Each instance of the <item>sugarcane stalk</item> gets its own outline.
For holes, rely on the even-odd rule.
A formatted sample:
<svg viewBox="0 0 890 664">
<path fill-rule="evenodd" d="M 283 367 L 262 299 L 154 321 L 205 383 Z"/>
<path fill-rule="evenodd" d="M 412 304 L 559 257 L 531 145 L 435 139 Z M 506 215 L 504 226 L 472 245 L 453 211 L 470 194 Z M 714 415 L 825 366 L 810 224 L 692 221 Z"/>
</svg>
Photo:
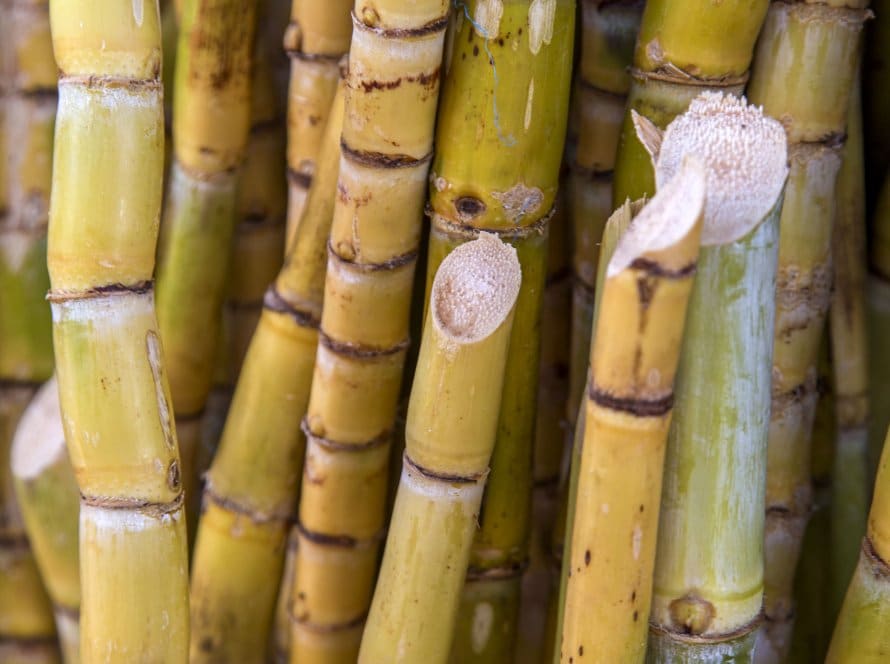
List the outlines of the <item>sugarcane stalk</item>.
<svg viewBox="0 0 890 664">
<path fill-rule="evenodd" d="M 794 664 L 808 664 L 812 662 L 824 662 L 833 625 L 840 606 L 833 603 L 832 597 L 834 582 L 832 575 L 831 523 L 832 479 L 837 433 L 837 422 L 833 389 L 834 382 L 830 357 L 830 343 L 828 335 L 823 335 L 820 351 L 817 384 L 817 403 L 814 416 L 811 461 L 813 491 L 812 512 L 802 543 L 800 559 L 794 581 L 795 619 L 787 662 Z"/>
<path fill-rule="evenodd" d="M 80 491 L 81 661 L 129 662 L 136 652 L 143 661 L 186 662 L 188 653 L 187 547 L 183 506 L 182 474 L 151 284 L 160 212 L 163 165 L 163 126 L 160 18 L 157 4 L 56 0 L 50 8 L 54 52 L 61 71 L 51 201 L 48 252 L 58 384 L 66 440 Z"/>
<path fill-rule="evenodd" d="M 655 169 L 657 183 L 667 182 L 686 153 L 701 156 L 709 169 L 701 252 L 686 324 L 665 463 L 647 662 L 750 662 L 763 599 L 763 507 L 769 415 L 769 386 L 772 355 L 779 216 L 783 188 L 788 173 L 785 135 L 781 125 L 732 95 L 704 93 L 659 136 L 656 128 L 635 114 L 642 141 L 657 157 Z"/>
<path fill-rule="evenodd" d="M 64 662 L 71 664 L 79 663 L 79 625 L 80 593 L 78 539 L 79 492 L 66 448 L 56 380 L 52 379 L 42 386 L 24 413 L 14 437 L 11 453 L 11 465 L 16 494 L 37 564 L 51 599 Z"/>
<path fill-rule="evenodd" d="M 308 400 L 321 312 L 325 266 L 325 246 L 332 219 L 339 155 L 339 129 L 343 113 L 342 98 L 333 109 L 320 161 L 317 182 L 307 203 L 305 223 L 300 227 L 287 260 L 265 296 L 263 312 L 247 353 L 217 452 L 206 479 L 203 512 L 196 541 L 191 588 L 193 624 L 191 662 L 264 662 L 285 555 L 284 545 L 297 498 L 305 443 L 298 426 Z M 230 571 L 237 560 L 239 575 Z"/>
<path fill-rule="evenodd" d="M 334 0 L 327 2 L 314 2 L 310 0 L 292 0 L 290 20 L 284 36 L 284 49 L 290 60 L 290 75 L 288 97 L 287 122 L 288 207 L 287 214 L 286 247 L 290 246 L 304 209 L 314 173 L 339 76 L 339 60 L 349 49 L 352 26 L 350 11 L 353 4 L 351 0 Z"/>
<path fill-rule="evenodd" d="M 562 663 L 588 656 L 597 661 L 642 661 L 645 651 L 664 453 L 670 419 L 674 377 L 680 351 L 686 307 L 692 287 L 704 206 L 706 173 L 700 161 L 688 162 L 633 221 L 610 259 L 591 356 L 590 380 L 585 402 L 585 426 L 574 513 L 564 621 L 560 649 Z M 597 597 L 596 607 L 589 607 L 589 597 Z"/>
<path fill-rule="evenodd" d="M 318 350 L 304 430 L 308 440 L 299 510 L 299 539 L 293 595 L 291 662 L 354 661 L 370 599 L 384 525 L 390 443 L 408 340 L 409 309 L 432 142 L 448 4 L 442 0 L 427 0 L 408 5 L 400 1 L 374 5 L 358 0 L 354 9 L 338 187 L 330 240 Z"/>
<path fill-rule="evenodd" d="M 884 341 L 890 334 L 890 173 L 888 173 L 880 193 L 871 222 L 871 236 L 869 240 L 869 272 L 866 284 L 866 303 L 868 328 L 869 388 L 870 419 L 869 426 L 869 462 L 870 476 L 874 476 L 878 469 L 886 432 L 890 423 L 890 348 Z"/>
<path fill-rule="evenodd" d="M 358 662 L 447 662 L 483 491 L 496 438 L 499 407 L 515 306 L 521 283 L 521 270 L 515 250 L 488 233 L 458 248 L 441 262 L 433 283 L 408 414 L 403 469 L 380 574 L 360 650 Z"/>
<path fill-rule="evenodd" d="M 791 170 L 781 221 L 770 435 L 768 444 L 765 561 L 765 624 L 757 655 L 757 662 L 783 661 L 790 647 L 793 618 L 793 578 L 812 501 L 810 447 L 815 406 L 818 352 L 830 300 L 831 282 L 831 242 L 835 211 L 835 186 L 841 162 L 840 154 L 853 84 L 857 71 L 860 32 L 869 14 L 859 1 L 836 7 L 775 2 L 770 7 L 759 42 L 748 92 L 751 102 L 763 105 L 765 112 L 783 123 L 790 143 Z"/>
<path fill-rule="evenodd" d="M 528 560 L 533 448 L 540 345 L 540 319 L 546 267 L 548 226 L 556 195 L 566 130 L 574 18 L 574 4 L 569 0 L 546 4 L 521 0 L 505 3 L 501 14 L 484 1 L 458 5 L 454 18 L 454 37 L 439 115 L 436 154 L 430 179 L 431 228 L 427 277 L 428 285 L 441 260 L 455 247 L 475 237 L 481 230 L 494 232 L 517 248 L 524 275 L 512 335 L 492 466 L 456 628 L 451 661 L 509 661 L 514 651 L 521 577 Z M 492 610 L 481 638 L 473 636 L 474 615 Z"/>
<path fill-rule="evenodd" d="M 157 275 L 157 311 L 166 355 L 169 359 L 170 384 L 181 452 L 183 478 L 191 525 L 197 522 L 197 514 L 193 513 L 199 489 L 197 465 L 202 413 L 213 382 L 232 241 L 236 220 L 236 203 L 240 168 L 245 156 L 250 124 L 251 56 L 255 25 L 256 1 L 215 0 L 209 3 L 185 0 L 182 9 L 174 77 L 173 120 L 173 155 L 160 241 Z"/>
<path fill-rule="evenodd" d="M 0 7 L 0 109 L 0 248 L 0 416 L 3 420 L 0 435 L 0 633 L 0 661 L 46 662 L 57 661 L 58 656 L 51 607 L 32 555 L 13 488 L 9 462 L 10 445 L 19 417 L 38 385 L 49 377 L 53 366 L 50 313 L 44 297 L 49 284 L 46 268 L 46 231 L 52 163 L 52 138 L 56 102 L 55 87 L 57 74 L 50 38 L 47 2 L 15 0 Z"/>
<path fill-rule="evenodd" d="M 868 367 L 865 304 L 866 255 L 865 248 L 865 190 L 860 85 L 857 77 L 851 96 L 846 135 L 836 193 L 836 217 L 832 242 L 834 285 L 829 316 L 837 426 L 832 478 L 831 533 L 832 570 L 831 574 L 833 614 L 838 612 L 857 561 L 861 540 L 865 533 L 869 499 L 870 477 L 868 470 Z"/>
<path fill-rule="evenodd" d="M 656 188 L 650 157 L 636 135 L 629 111 L 633 109 L 662 129 L 702 92 L 708 90 L 740 95 L 746 82 L 756 40 L 770 0 L 735 0 L 717 3 L 704 0 L 650 0 L 646 5 L 634 54 L 629 95 L 618 146 L 612 198 L 613 205 L 651 195 Z"/>
<path fill-rule="evenodd" d="M 543 297 L 541 327 L 541 354 L 539 367 L 538 400 L 533 455 L 532 525 L 529 548 L 529 565 L 522 579 L 517 650 L 517 664 L 541 662 L 545 640 L 546 616 L 553 586 L 554 575 L 549 543 L 559 498 L 559 480 L 566 443 L 565 408 L 568 392 L 568 376 L 571 291 L 571 273 L 568 264 L 568 221 L 564 203 L 565 197 L 561 188 L 550 227 L 547 272 Z"/>
</svg>

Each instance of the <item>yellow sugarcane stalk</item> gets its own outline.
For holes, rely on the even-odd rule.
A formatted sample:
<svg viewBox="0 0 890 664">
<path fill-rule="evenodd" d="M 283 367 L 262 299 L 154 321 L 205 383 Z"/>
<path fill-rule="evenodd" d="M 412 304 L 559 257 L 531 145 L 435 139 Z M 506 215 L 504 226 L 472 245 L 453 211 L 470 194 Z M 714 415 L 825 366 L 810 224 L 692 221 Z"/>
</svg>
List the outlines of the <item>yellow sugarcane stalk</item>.
<svg viewBox="0 0 890 664">
<path fill-rule="evenodd" d="M 64 662 L 70 664 L 79 663 L 79 626 L 80 592 L 78 542 L 79 492 L 66 448 L 56 380 L 52 379 L 42 386 L 24 413 L 16 432 L 11 451 L 11 466 L 17 496 L 35 558 L 51 599 Z"/>
<path fill-rule="evenodd" d="M 132 662 L 135 655 L 144 661 L 174 663 L 188 661 L 188 574 L 181 466 L 151 286 L 161 201 L 163 158 L 160 16 L 157 3 L 82 2 L 78 0 L 55 0 L 50 8 L 54 52 L 61 71 L 57 117 L 48 252 L 58 382 L 66 438 L 80 492 L 81 661 L 86 662 Z"/>
<path fill-rule="evenodd" d="M 164 210 L 157 271 L 157 310 L 170 373 L 170 382 L 183 466 L 182 471 L 190 518 L 197 520 L 194 510 L 198 488 L 197 462 L 202 414 L 213 381 L 222 311 L 236 217 L 237 185 L 249 135 L 251 59 L 257 0 L 215 0 L 208 2 L 185 0 L 182 7 L 174 77 L 173 116 L 173 159 Z"/>
<path fill-rule="evenodd" d="M 429 163 L 448 4 L 443 0 L 407 3 L 402 0 L 372 4 L 357 0 L 354 9 L 338 187 L 331 233 L 318 348 L 305 426 L 307 448 L 299 510 L 299 537 L 294 586 L 291 662 L 354 662 L 369 602 L 384 524 L 389 449 L 407 344 L 409 309 Z"/>
<path fill-rule="evenodd" d="M 304 209 L 314 173 L 339 76 L 339 60 L 349 49 L 352 26 L 350 15 L 353 0 L 334 0 L 323 2 L 308 0 L 292 0 L 290 20 L 284 36 L 284 49 L 290 59 L 290 74 L 287 111 L 287 128 L 288 199 L 286 247 L 290 246 Z"/>
<path fill-rule="evenodd" d="M 632 79 L 627 108 L 637 111 L 662 129 L 705 89 L 740 95 L 744 87 L 756 40 L 770 0 L 733 0 L 717 3 L 706 0 L 651 0 L 646 3 L 631 72 Z M 655 186 L 652 166 L 644 148 L 636 136 L 630 114 L 624 116 L 615 169 L 612 204 L 618 205 L 628 198 L 634 200 L 654 192 Z"/>
<path fill-rule="evenodd" d="M 780 245 L 770 433 L 768 449 L 765 550 L 765 625 L 757 651 L 757 662 L 783 662 L 790 646 L 793 617 L 793 578 L 812 501 L 810 447 L 815 404 L 818 352 L 830 299 L 831 279 L 831 242 L 835 211 L 835 185 L 841 162 L 840 149 L 847 124 L 847 112 L 857 69 L 861 30 L 869 13 L 861 0 L 854 0 L 836 5 L 772 2 L 756 52 L 748 94 L 753 103 L 762 104 L 766 113 L 781 121 L 789 137 L 791 170 L 780 223 Z"/>
<path fill-rule="evenodd" d="M 47 2 L 14 0 L 0 6 L 0 172 L 0 358 L 0 556 L 0 661 L 55 662 L 58 657 L 51 608 L 32 555 L 13 488 L 10 470 L 10 446 L 18 419 L 40 382 L 48 379 L 53 366 L 50 311 L 44 297 L 49 284 L 46 268 L 46 228 L 52 165 L 52 137 L 55 114 L 57 70 L 53 59 Z"/>
<path fill-rule="evenodd" d="M 408 413 L 403 469 L 383 561 L 361 647 L 359 662 L 447 662 L 464 578 L 491 454 L 495 444 L 498 414 L 514 310 L 521 283 L 521 270 L 515 250 L 488 233 L 458 248 L 442 262 L 434 279 Z"/>
<path fill-rule="evenodd" d="M 560 644 L 561 662 L 589 657 L 594 661 L 643 662 L 647 634 L 664 453 L 670 421 L 674 379 L 680 351 L 686 307 L 693 284 L 705 198 L 705 170 L 701 161 L 691 159 L 639 214 L 622 237 L 609 264 L 591 356 L 591 377 L 585 400 L 584 438 L 574 512 L 565 614 Z M 598 598 L 593 608 L 588 604 L 591 597 Z"/>
<path fill-rule="evenodd" d="M 294 515 L 305 443 L 298 424 L 308 401 L 322 306 L 326 243 L 332 219 L 339 155 L 339 128 L 343 113 L 342 94 L 334 105 L 321 156 L 316 181 L 307 203 L 305 218 L 296 235 L 291 251 L 275 282 L 267 289 L 263 312 L 245 359 L 215 459 L 207 475 L 203 510 L 194 552 L 191 596 L 193 622 L 191 662 L 237 661 L 242 662 L 264 662 L 284 560 L 287 527 Z"/>
<path fill-rule="evenodd" d="M 666 457 L 654 581 L 648 660 L 657 664 L 675 662 L 749 661 L 760 620 L 763 594 L 763 504 L 769 412 L 769 393 L 778 245 L 778 215 L 788 170 L 786 140 L 782 125 L 731 95 L 705 93 L 691 103 L 688 110 L 669 125 L 663 137 L 653 124 L 634 114 L 641 142 L 655 156 L 656 184 L 667 182 L 688 153 L 703 157 L 708 173 L 702 248 L 687 321 L 675 393 L 676 398 Z"/>
</svg>

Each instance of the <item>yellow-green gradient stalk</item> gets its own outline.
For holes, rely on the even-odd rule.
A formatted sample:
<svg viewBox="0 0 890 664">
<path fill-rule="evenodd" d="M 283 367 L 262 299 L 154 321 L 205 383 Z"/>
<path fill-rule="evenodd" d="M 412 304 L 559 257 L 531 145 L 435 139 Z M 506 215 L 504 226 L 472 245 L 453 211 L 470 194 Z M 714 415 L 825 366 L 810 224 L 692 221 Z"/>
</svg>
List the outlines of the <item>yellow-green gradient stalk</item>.
<svg viewBox="0 0 890 664">
<path fill-rule="evenodd" d="M 781 125 L 732 95 L 704 93 L 660 135 L 655 126 L 638 116 L 634 118 L 647 149 L 656 155 L 656 182 L 662 187 L 688 153 L 704 158 L 708 173 L 702 247 L 687 317 L 665 463 L 647 658 L 651 663 L 750 661 L 761 616 L 763 593 L 763 548 L 764 500 L 778 244 L 778 225 L 782 194 L 788 172 L 786 138 Z"/>
<path fill-rule="evenodd" d="M 765 550 L 765 625 L 755 658 L 762 663 L 784 661 L 790 646 L 793 621 L 793 578 L 812 501 L 810 450 L 815 403 L 818 354 L 831 294 L 831 248 L 836 202 L 836 183 L 854 80 L 857 76 L 861 30 L 869 13 L 861 0 L 831 5 L 773 2 L 769 9 L 756 51 L 748 93 L 751 102 L 762 105 L 764 112 L 782 122 L 788 136 L 791 170 L 781 218 L 779 267 L 776 298 L 776 321 L 770 433 L 768 445 Z"/>
<path fill-rule="evenodd" d="M 64 662 L 70 664 L 79 663 L 79 625 L 80 593 L 78 539 L 79 492 L 66 447 L 60 409 L 57 383 L 53 378 L 42 386 L 23 415 L 12 444 L 11 465 L 16 494 L 37 564 L 51 599 Z"/>
<path fill-rule="evenodd" d="M 36 0 L 4 2 L 0 10 L 0 154 L 0 346 L 0 409 L 4 421 L 0 438 L 0 622 L 0 661 L 58 661 L 50 606 L 31 552 L 13 489 L 9 463 L 11 442 L 18 418 L 37 386 L 49 377 L 53 364 L 50 310 L 44 298 L 49 285 L 46 263 L 46 233 L 52 165 L 53 128 L 55 116 L 57 70 L 51 49 L 48 2 Z"/>
<path fill-rule="evenodd" d="M 299 510 L 300 533 L 295 574 L 291 663 L 353 662 L 357 655 L 363 622 L 369 606 L 385 520 L 389 451 L 408 340 L 409 310 L 431 151 L 448 4 L 445 0 L 373 3 L 357 0 L 353 14 L 353 28 L 346 84 L 346 105 L 342 132 L 340 170 L 331 231 L 318 348 L 306 420 L 307 447 Z"/>
<path fill-rule="evenodd" d="M 642 662 L 645 654 L 664 455 L 673 401 L 673 385 L 681 346 L 686 309 L 693 283 L 705 196 L 705 171 L 701 161 L 687 161 L 677 175 L 663 187 L 630 225 L 609 263 L 591 355 L 590 381 L 585 400 L 584 436 L 574 510 L 565 610 L 560 645 L 560 662 L 590 657 L 593 661 Z"/>
<path fill-rule="evenodd" d="M 515 307 L 521 284 L 521 270 L 515 250 L 490 233 L 453 251 L 441 264 L 434 279 L 408 412 L 403 468 L 380 574 L 362 641 L 358 662 L 432 662 L 443 664 L 448 661 L 457 612 L 491 454 L 495 444 L 504 373 Z"/>
<path fill-rule="evenodd" d="M 540 342 L 540 321 L 547 263 L 548 227 L 556 197 L 567 123 L 575 10 L 572 0 L 543 3 L 514 0 L 502 4 L 478 0 L 459 5 L 454 12 L 454 34 L 436 133 L 436 154 L 430 178 L 431 229 L 427 273 L 428 284 L 441 260 L 457 245 L 474 238 L 480 230 L 493 232 L 516 247 L 524 275 L 513 327 L 495 448 L 477 533 L 456 629 L 451 662 L 509 661 L 513 658 L 522 572 L 527 565 L 531 516 L 532 454 L 535 428 Z M 473 640 L 473 626 L 479 611 L 493 611 L 487 631 Z"/>
<path fill-rule="evenodd" d="M 633 109 L 662 129 L 703 91 L 710 90 L 740 95 L 746 82 L 756 40 L 770 0 L 732 0 L 716 3 L 709 0 L 651 0 L 646 3 L 631 69 L 632 81 L 627 103 L 628 111 Z M 614 206 L 655 192 L 655 182 L 651 164 L 645 149 L 636 136 L 629 112 L 624 116 L 616 161 L 612 200 Z"/>
<path fill-rule="evenodd" d="M 163 126 L 160 17 L 157 2 L 122 3 L 113 1 L 54 0 L 50 9 L 54 51 L 60 70 L 48 250 L 57 374 L 65 435 L 80 493 L 81 662 L 145 662 L 185 663 L 188 656 L 188 570 L 181 467 L 161 343 L 154 308 L 152 282 L 162 189 L 164 131 Z"/>
<path fill-rule="evenodd" d="M 284 49 L 290 60 L 290 78 L 288 88 L 287 117 L 287 169 L 288 195 L 286 247 L 289 247 L 302 216 L 321 146 L 324 131 L 339 78 L 339 60 L 349 50 L 352 27 L 351 14 L 352 0 L 333 0 L 322 2 L 311 0 L 292 0 L 290 20 L 284 35 Z"/>
<path fill-rule="evenodd" d="M 865 300 L 865 284 L 867 269 L 865 246 L 865 190 L 860 85 L 857 78 L 851 95 L 846 134 L 836 192 L 836 214 L 832 242 L 834 285 L 829 315 L 830 332 L 837 425 L 833 467 L 831 512 L 832 562 L 831 580 L 833 613 L 839 609 L 857 561 L 862 538 L 865 534 L 871 477 L 868 471 L 868 425 L 869 419 L 867 338 Z"/>
<path fill-rule="evenodd" d="M 284 266 L 266 293 L 263 311 L 246 356 L 221 438 L 219 449 L 208 473 L 193 562 L 191 601 L 193 622 L 190 662 L 264 662 L 284 560 L 288 525 L 293 519 L 300 482 L 305 443 L 298 424 L 308 402 L 322 303 L 327 239 L 332 219 L 339 154 L 339 125 L 343 112 L 342 94 L 333 111 L 319 165 L 320 169 L 306 208 L 306 223 L 301 225 Z"/>
<path fill-rule="evenodd" d="M 183 479 L 190 519 L 197 519 L 192 498 L 198 494 L 196 466 L 200 436 L 200 419 L 213 381 L 236 215 L 236 202 L 240 168 L 244 160 L 250 124 L 251 59 L 257 0 L 185 0 L 182 6 L 173 88 L 173 161 L 166 194 L 157 273 L 157 311 L 170 374 L 170 384 L 181 449 Z"/>
</svg>

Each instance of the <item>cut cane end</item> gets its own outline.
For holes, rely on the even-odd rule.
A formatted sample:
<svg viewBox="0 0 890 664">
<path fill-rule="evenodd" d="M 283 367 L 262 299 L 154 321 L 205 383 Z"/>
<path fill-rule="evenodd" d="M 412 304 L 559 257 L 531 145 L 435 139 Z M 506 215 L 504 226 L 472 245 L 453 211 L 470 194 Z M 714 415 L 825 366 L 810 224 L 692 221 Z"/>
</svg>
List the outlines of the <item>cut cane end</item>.
<svg viewBox="0 0 890 664">
<path fill-rule="evenodd" d="M 782 190 L 788 171 L 787 137 L 780 123 L 763 114 L 762 108 L 748 104 L 745 99 L 714 92 L 705 92 L 692 101 L 687 111 L 668 125 L 661 144 L 656 167 L 656 188 L 664 187 L 679 170 L 685 155 L 696 154 L 703 160 L 707 170 L 707 184 L 702 241 L 703 245 L 727 244 L 745 236 L 762 221 L 774 206 Z"/>
<path fill-rule="evenodd" d="M 28 480 L 39 476 L 43 470 L 57 461 L 61 455 L 66 453 L 57 383 L 54 376 L 42 386 L 24 413 L 17 428 L 12 445 L 11 454 L 11 466 L 13 474 L 21 480 Z"/>
<path fill-rule="evenodd" d="M 481 233 L 478 239 L 459 246 L 447 256 L 440 266 L 434 280 L 431 295 L 433 316 L 437 327 L 445 336 L 458 343 L 471 343 L 481 340 L 493 333 L 509 315 L 517 298 L 521 282 L 521 270 L 515 249 L 497 238 L 494 234 Z"/>
<path fill-rule="evenodd" d="M 611 278 L 624 270 L 636 260 L 647 254 L 664 250 L 679 243 L 693 231 L 702 215 L 705 199 L 707 173 L 703 161 L 693 154 L 684 158 L 679 171 L 667 184 L 663 186 L 635 218 L 619 241 L 608 267 L 607 276 Z"/>
</svg>

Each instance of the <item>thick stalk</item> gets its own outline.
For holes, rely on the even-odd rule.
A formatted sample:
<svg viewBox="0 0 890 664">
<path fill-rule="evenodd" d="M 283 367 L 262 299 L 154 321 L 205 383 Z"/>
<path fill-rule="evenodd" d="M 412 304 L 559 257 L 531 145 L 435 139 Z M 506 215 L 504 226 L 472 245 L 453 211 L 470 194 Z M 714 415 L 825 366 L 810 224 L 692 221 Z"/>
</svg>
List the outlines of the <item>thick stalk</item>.
<svg viewBox="0 0 890 664">
<path fill-rule="evenodd" d="M 752 102 L 763 105 L 765 112 L 782 122 L 788 135 L 791 170 L 781 220 L 770 434 L 768 443 L 765 552 L 765 629 L 761 632 L 756 661 L 764 663 L 784 661 L 790 647 L 793 618 L 793 578 L 812 501 L 810 447 L 815 406 L 818 353 L 830 299 L 831 283 L 831 242 L 835 211 L 835 185 L 841 162 L 840 149 L 847 123 L 847 113 L 857 68 L 860 33 L 868 11 L 854 8 L 775 2 L 770 7 L 757 50 L 748 94 Z"/>
<path fill-rule="evenodd" d="M 475 237 L 480 230 L 494 232 L 517 249 L 524 274 L 513 327 L 491 475 L 488 481 L 453 645 L 452 662 L 510 661 L 514 653 L 521 575 L 528 562 L 533 451 L 540 343 L 540 320 L 546 269 L 549 221 L 555 201 L 567 122 L 575 3 L 563 0 L 548 4 L 514 0 L 503 4 L 503 13 L 491 12 L 488 3 L 475 1 L 459 5 L 454 16 L 454 38 L 440 106 L 430 199 L 432 225 L 427 273 L 428 284 L 442 259 L 455 247 Z M 480 636 L 473 626 L 481 612 L 493 612 Z"/>
<path fill-rule="evenodd" d="M 53 365 L 50 312 L 44 298 L 49 283 L 46 268 L 46 231 L 52 164 L 52 137 L 55 115 L 57 70 L 53 59 L 47 2 L 14 0 L 4 3 L 0 10 L 0 107 L 0 250 L 0 409 L 3 421 L 0 437 L 0 598 L 0 661 L 57 661 L 52 612 L 29 545 L 13 489 L 9 463 L 10 446 L 18 418 L 39 383 L 49 378 Z"/>
<path fill-rule="evenodd" d="M 53 378 L 42 386 L 22 417 L 12 445 L 11 464 L 16 493 L 37 564 L 51 598 L 64 661 L 68 664 L 79 663 L 79 626 L 80 590 L 78 548 L 79 493 L 66 447 L 60 409 L 57 383 Z"/>
<path fill-rule="evenodd" d="M 770 0 L 733 0 L 717 3 L 706 0 L 650 0 L 645 7 L 631 70 L 632 80 L 627 107 L 641 114 L 662 129 L 704 90 L 711 90 L 740 95 L 746 81 L 755 43 Z M 624 117 L 618 147 L 612 199 L 614 205 L 655 193 L 655 182 L 651 164 L 645 149 L 636 136 L 629 111 Z"/>
<path fill-rule="evenodd" d="M 555 601 L 552 608 L 554 632 L 548 645 L 546 661 L 560 662 L 560 651 L 557 645 L 562 634 L 565 612 L 565 603 L 568 581 L 568 557 L 564 553 L 571 544 L 577 491 L 584 435 L 586 408 L 576 408 L 578 412 L 573 433 L 572 444 L 564 473 L 563 500 L 551 544 L 554 558 L 559 568 L 559 592 L 554 594 Z M 606 223 L 600 245 L 593 305 L 591 315 L 591 325 L 594 330 L 597 323 L 602 291 L 606 276 L 606 267 L 611 259 L 618 241 L 632 221 L 633 217 L 642 209 L 644 201 L 627 202 L 610 216 Z"/>
<path fill-rule="evenodd" d="M 432 662 L 444 664 L 448 659 L 465 574 L 497 430 L 498 413 L 514 311 L 522 280 L 516 251 L 488 233 L 452 252 L 441 264 L 434 279 L 408 413 L 403 468 L 381 570 L 362 641 L 359 662 Z"/>
<path fill-rule="evenodd" d="M 332 220 L 339 155 L 339 136 L 343 113 L 342 94 L 333 111 L 319 165 L 318 178 L 307 203 L 305 222 L 300 228 L 286 262 L 265 296 L 263 312 L 245 359 L 216 456 L 208 473 L 204 494 L 204 507 L 195 548 L 191 592 L 193 624 L 191 662 L 262 662 L 265 656 L 284 559 L 288 525 L 292 518 L 299 488 L 305 442 L 298 425 L 308 401 L 322 304 L 326 241 Z"/>
<path fill-rule="evenodd" d="M 707 94 L 694 101 L 686 112 L 669 125 L 661 143 L 653 125 L 634 117 L 647 148 L 658 153 L 655 171 L 658 185 L 669 179 L 685 154 L 703 155 L 709 172 L 701 255 L 686 324 L 666 459 L 654 584 L 648 662 L 750 662 L 756 629 L 760 623 L 763 592 L 763 505 L 766 474 L 766 446 L 769 424 L 769 394 L 781 195 L 788 172 L 785 134 L 780 124 L 762 115 L 761 110 L 727 95 Z"/>
<path fill-rule="evenodd" d="M 321 2 L 310 0 L 292 0 L 290 21 L 284 36 L 284 49 L 290 59 L 290 76 L 288 96 L 287 123 L 288 206 L 287 213 L 286 247 L 290 247 L 293 237 L 302 217 L 307 197 L 316 169 L 324 132 L 339 77 L 339 60 L 349 49 L 352 26 L 350 11 L 353 4 L 351 0 L 332 0 Z"/>
<path fill-rule="evenodd" d="M 860 86 L 857 79 L 851 96 L 846 135 L 847 139 L 842 154 L 842 163 L 837 181 L 835 226 L 832 241 L 834 284 L 830 312 L 830 335 L 837 423 L 832 484 L 831 518 L 832 556 L 831 584 L 833 613 L 838 612 L 857 561 L 861 540 L 865 533 L 868 507 L 870 478 L 868 471 L 868 424 L 869 420 L 867 339 L 865 301 L 866 258 L 865 245 L 865 192 L 862 123 L 860 103 Z"/>
<path fill-rule="evenodd" d="M 183 476 L 188 508 L 195 508 L 198 489 L 196 469 L 200 439 L 201 417 L 213 380 L 220 337 L 220 325 L 236 217 L 236 201 L 240 167 L 244 159 L 249 132 L 251 55 L 255 24 L 256 0 L 213 0 L 209 2 L 186 0 L 182 8 L 174 78 L 173 119 L 173 159 L 165 204 L 157 273 L 157 308 L 165 352 L 169 360 L 170 384 L 181 450 Z M 198 516 L 189 509 L 190 523 L 194 523 Z"/>
<path fill-rule="evenodd" d="M 560 646 L 561 662 L 590 657 L 595 661 L 641 662 L 645 652 L 664 453 L 670 420 L 674 378 L 681 346 L 686 308 L 693 282 L 705 196 L 705 169 L 700 161 L 689 163 L 664 187 L 633 221 L 610 260 L 590 360 L 590 381 L 585 400 L 584 437 L 574 511 L 564 622 Z M 589 597 L 598 598 L 595 607 L 589 606 Z"/>
<path fill-rule="evenodd" d="M 55 55 L 61 72 L 56 132 L 48 252 L 58 382 L 66 440 L 80 491 L 81 658 L 83 662 L 131 662 L 136 652 L 143 661 L 185 663 L 188 655 L 188 570 L 181 467 L 151 287 L 161 202 L 163 159 L 160 16 L 157 3 L 82 2 L 78 0 L 56 0 L 50 10 Z"/>
<path fill-rule="evenodd" d="M 304 431 L 308 439 L 299 512 L 300 535 L 295 576 L 291 662 L 354 662 L 364 620 L 369 605 L 385 521 L 389 451 L 408 340 L 410 302 L 432 142 L 448 4 L 443 0 L 377 3 L 357 0 L 353 15 L 353 29 L 346 83 L 346 106 L 341 143 L 340 171 L 330 241 L 317 355 Z"/>
</svg>

